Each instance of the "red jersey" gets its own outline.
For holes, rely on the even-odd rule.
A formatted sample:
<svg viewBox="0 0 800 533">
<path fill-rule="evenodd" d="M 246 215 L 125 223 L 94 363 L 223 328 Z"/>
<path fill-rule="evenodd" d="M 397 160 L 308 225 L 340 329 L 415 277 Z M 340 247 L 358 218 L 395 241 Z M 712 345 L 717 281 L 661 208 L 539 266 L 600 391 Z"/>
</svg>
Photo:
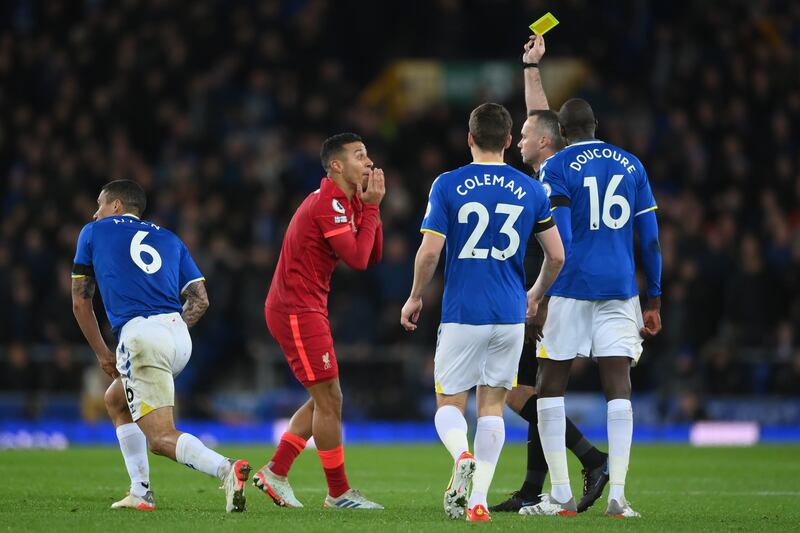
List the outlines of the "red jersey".
<svg viewBox="0 0 800 533">
<path fill-rule="evenodd" d="M 285 313 L 319 312 L 327 316 L 327 302 L 332 274 L 339 258 L 355 270 L 365 270 L 369 264 L 376 264 L 381 259 L 383 240 L 382 228 L 378 221 L 379 210 L 377 205 L 362 203 L 357 194 L 350 201 L 344 192 L 329 177 L 324 177 L 318 190 L 308 196 L 296 211 L 286 231 L 278 263 L 265 304 L 266 308 Z"/>
</svg>

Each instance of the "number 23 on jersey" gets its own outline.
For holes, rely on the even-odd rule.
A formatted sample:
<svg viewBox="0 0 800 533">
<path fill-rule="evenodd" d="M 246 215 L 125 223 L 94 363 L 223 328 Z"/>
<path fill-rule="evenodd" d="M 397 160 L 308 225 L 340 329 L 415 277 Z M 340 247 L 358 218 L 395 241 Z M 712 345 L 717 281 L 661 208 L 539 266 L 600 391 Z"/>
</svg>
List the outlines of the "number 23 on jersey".
<svg viewBox="0 0 800 533">
<path fill-rule="evenodd" d="M 488 259 L 490 249 L 476 247 L 488 227 L 490 220 L 490 214 L 488 210 L 483 204 L 476 202 L 467 202 L 458 210 L 458 222 L 462 224 L 468 224 L 471 214 L 477 214 L 477 224 L 465 243 L 458 256 L 459 259 Z M 519 248 L 520 240 L 519 234 L 513 226 L 523 211 L 523 207 L 518 205 L 498 203 L 495 208 L 495 215 L 506 215 L 505 221 L 498 232 L 508 237 L 509 243 L 507 247 L 501 250 L 493 246 L 491 250 L 491 257 L 500 261 L 504 261 L 515 255 Z"/>
</svg>

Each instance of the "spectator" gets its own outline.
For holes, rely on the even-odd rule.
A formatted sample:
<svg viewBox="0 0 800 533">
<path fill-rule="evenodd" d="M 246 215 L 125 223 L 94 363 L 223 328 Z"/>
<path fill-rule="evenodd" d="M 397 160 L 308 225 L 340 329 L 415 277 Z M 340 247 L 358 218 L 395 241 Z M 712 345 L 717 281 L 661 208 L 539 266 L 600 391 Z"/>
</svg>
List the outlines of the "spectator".
<svg viewBox="0 0 800 533">
<path fill-rule="evenodd" d="M 19 342 L 15 342 L 9 346 L 7 359 L 0 372 L 0 378 L 2 382 L 1 391 L 13 391 L 22 393 L 23 402 L 22 409 L 19 415 L 25 418 L 32 419 L 37 417 L 40 405 L 38 395 L 41 385 L 41 381 L 37 369 L 31 360 L 28 346 Z"/>
<path fill-rule="evenodd" d="M 220 368 L 237 368 L 245 378 L 260 343 L 269 342 L 260 313 L 288 219 L 299 200 L 317 187 L 323 171 L 317 157 L 321 140 L 338 130 L 353 129 L 365 136 L 373 156 L 387 171 L 387 193 L 382 215 L 387 234 L 385 260 L 365 284 L 340 271 L 333 277 L 341 299 L 332 303 L 332 320 L 342 339 L 380 351 L 399 346 L 422 381 L 438 325 L 425 321 L 413 340 L 403 335 L 395 321 L 411 276 L 410 265 L 430 184 L 440 172 L 466 161 L 464 111 L 475 106 L 470 98 L 443 98 L 403 113 L 398 93 L 388 104 L 364 103 L 367 86 L 400 58 L 432 58 L 442 61 L 513 58 L 522 37 L 508 31 L 508 21 L 533 19 L 534 4 L 501 0 L 503 17 L 496 17 L 494 2 L 458 9 L 459 2 L 386 3 L 396 27 L 415 30 L 386 34 L 383 26 L 366 24 L 343 36 L 334 29 L 352 16 L 350 5 L 321 1 L 229 3 L 212 0 L 191 2 L 90 2 L 75 10 L 68 1 L 19 1 L 0 8 L 0 125 L 0 343 L 8 354 L 1 364 L 21 380 L 0 377 L 16 388 L 37 389 L 26 348 L 33 343 L 66 362 L 64 343 L 82 342 L 69 310 L 69 272 L 77 233 L 95 211 L 96 191 L 111 178 L 135 178 L 151 195 L 147 217 L 179 231 L 207 277 L 211 309 L 195 330 L 195 362 L 179 382 L 182 394 L 205 394 L 220 388 Z M 601 9 L 588 0 L 579 0 L 560 6 L 567 21 L 548 42 L 548 62 L 564 57 L 582 58 L 591 73 L 574 95 L 587 97 L 597 107 L 601 136 L 634 150 L 648 167 L 658 203 L 664 261 L 664 336 L 651 344 L 635 384 L 643 390 L 666 386 L 674 396 L 684 389 L 661 384 L 664 362 L 684 353 L 706 376 L 695 394 L 740 394 L 756 390 L 800 394 L 793 382 L 796 342 L 780 332 L 800 327 L 800 41 L 800 7 L 783 3 L 732 2 L 727 10 L 709 9 L 703 4 L 640 2 L 635 9 Z M 504 98 L 517 119 L 523 115 L 520 72 Z M 720 336 L 738 349 L 716 348 L 700 357 L 701 348 Z M 576 368 L 576 385 L 590 387 L 594 368 Z M 764 382 L 762 372 L 745 372 L 743 359 L 777 377 Z M 425 299 L 430 316 L 436 316 L 437 296 Z M 497 39 L 473 40 L 474 27 Z M 441 276 L 431 286 L 431 296 L 440 291 Z M 521 166 L 513 152 L 508 161 Z"/>
<path fill-rule="evenodd" d="M 43 385 L 43 389 L 49 393 L 66 394 L 76 394 L 81 391 L 81 387 L 85 366 L 75 361 L 70 346 L 65 344 L 57 344 L 54 349 L 52 361 L 43 366 L 42 377 Z"/>
</svg>

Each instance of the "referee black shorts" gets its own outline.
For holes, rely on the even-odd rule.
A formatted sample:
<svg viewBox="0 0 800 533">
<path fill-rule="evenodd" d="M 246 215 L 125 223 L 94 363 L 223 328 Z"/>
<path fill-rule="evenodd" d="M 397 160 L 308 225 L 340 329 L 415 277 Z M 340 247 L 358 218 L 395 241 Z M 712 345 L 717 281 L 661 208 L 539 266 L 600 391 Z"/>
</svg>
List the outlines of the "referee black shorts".
<svg viewBox="0 0 800 533">
<path fill-rule="evenodd" d="M 523 345 L 523 348 L 519 363 L 517 377 L 517 385 L 525 385 L 535 387 L 536 385 L 537 364 L 536 355 L 536 342 L 528 342 Z"/>
</svg>

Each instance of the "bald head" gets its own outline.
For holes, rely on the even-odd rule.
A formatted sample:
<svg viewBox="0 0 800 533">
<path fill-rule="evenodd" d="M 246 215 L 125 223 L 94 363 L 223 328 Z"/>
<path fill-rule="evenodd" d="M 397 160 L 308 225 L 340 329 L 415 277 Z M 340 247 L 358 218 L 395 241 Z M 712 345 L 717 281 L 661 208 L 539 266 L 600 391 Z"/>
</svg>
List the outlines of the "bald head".
<svg viewBox="0 0 800 533">
<path fill-rule="evenodd" d="M 593 111 L 589 103 L 585 100 L 578 98 L 573 98 L 565 102 L 562 106 L 559 112 L 559 121 L 564 129 L 565 135 L 569 140 L 576 139 L 594 138 L 597 122 Z"/>
</svg>

